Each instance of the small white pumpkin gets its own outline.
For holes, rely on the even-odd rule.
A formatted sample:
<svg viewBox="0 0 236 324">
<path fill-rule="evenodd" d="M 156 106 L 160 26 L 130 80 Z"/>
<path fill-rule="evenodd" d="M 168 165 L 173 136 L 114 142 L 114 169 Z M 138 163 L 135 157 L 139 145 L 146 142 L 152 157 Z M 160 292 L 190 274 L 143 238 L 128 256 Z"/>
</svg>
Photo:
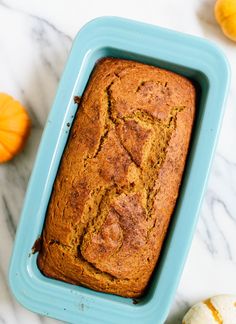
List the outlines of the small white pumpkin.
<svg viewBox="0 0 236 324">
<path fill-rule="evenodd" d="M 191 307 L 184 317 L 182 323 L 185 324 L 236 324 L 236 296 L 230 295 L 217 295 L 219 296 L 212 297 L 204 301 L 198 303 Z"/>
</svg>

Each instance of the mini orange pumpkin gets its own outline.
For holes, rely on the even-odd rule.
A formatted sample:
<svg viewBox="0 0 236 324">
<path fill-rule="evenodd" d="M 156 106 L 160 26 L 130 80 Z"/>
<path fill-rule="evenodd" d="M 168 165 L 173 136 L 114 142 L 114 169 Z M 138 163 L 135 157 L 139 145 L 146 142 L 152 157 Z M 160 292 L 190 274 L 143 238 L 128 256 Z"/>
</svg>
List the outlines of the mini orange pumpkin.
<svg viewBox="0 0 236 324">
<path fill-rule="evenodd" d="M 214 11 L 215 9 L 215 16 L 217 21 L 221 27 L 222 30 L 225 35 L 230 39 L 234 41 L 236 41 L 236 0 L 217 0 L 215 6 Z"/>
<path fill-rule="evenodd" d="M 0 162 L 5 162 L 11 159 L 18 153 L 21 151 L 29 134 L 31 123 L 30 119 L 28 114 L 24 108 L 19 102 L 15 100 L 10 96 L 4 93 L 0 93 Z"/>
</svg>

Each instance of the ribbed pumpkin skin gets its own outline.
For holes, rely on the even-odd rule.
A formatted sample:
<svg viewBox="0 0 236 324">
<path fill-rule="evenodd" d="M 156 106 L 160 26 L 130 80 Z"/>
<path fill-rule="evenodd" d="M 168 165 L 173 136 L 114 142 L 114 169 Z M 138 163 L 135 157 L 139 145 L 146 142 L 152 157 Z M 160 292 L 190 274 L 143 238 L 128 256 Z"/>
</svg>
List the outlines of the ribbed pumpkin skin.
<svg viewBox="0 0 236 324">
<path fill-rule="evenodd" d="M 30 131 L 31 126 L 31 122 L 28 114 L 25 109 L 20 103 L 10 96 L 4 93 L 0 93 L 0 163 L 2 163 L 10 160 L 23 149 L 25 143 Z"/>
<path fill-rule="evenodd" d="M 215 14 L 216 21 L 218 22 L 223 32 L 227 37 L 233 41 L 236 41 L 236 0 L 217 0 L 215 4 L 214 10 Z"/>
</svg>

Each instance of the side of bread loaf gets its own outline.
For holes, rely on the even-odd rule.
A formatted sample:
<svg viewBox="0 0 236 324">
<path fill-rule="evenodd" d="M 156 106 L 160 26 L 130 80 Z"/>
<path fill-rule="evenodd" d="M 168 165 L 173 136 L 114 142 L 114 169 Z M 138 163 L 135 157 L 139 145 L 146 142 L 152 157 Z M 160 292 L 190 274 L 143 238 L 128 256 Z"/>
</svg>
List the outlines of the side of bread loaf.
<svg viewBox="0 0 236 324">
<path fill-rule="evenodd" d="M 38 257 L 38 265 L 44 275 L 78 285 L 82 285 L 100 291 L 116 294 L 127 297 L 137 297 L 143 294 L 156 264 L 175 205 L 183 172 L 189 144 L 195 109 L 195 89 L 190 81 L 172 72 L 132 61 L 109 58 L 104 58 L 97 63 L 84 93 L 65 149 L 54 185 L 45 221 L 42 247 Z"/>
</svg>

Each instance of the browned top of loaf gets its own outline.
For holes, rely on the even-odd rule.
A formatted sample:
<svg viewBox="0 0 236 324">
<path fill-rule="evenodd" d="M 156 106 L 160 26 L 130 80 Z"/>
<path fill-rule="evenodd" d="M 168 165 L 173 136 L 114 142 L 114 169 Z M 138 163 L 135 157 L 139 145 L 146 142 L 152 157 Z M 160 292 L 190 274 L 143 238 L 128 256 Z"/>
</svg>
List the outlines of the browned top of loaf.
<svg viewBox="0 0 236 324">
<path fill-rule="evenodd" d="M 165 70 L 131 61 L 110 58 L 106 58 L 99 61 L 95 68 L 82 98 L 55 182 L 47 213 L 46 222 L 43 233 L 43 246 L 38 259 L 39 268 L 48 276 L 76 284 L 81 284 L 94 289 L 130 297 L 140 296 L 144 291 L 157 261 L 171 215 L 175 205 L 187 153 L 195 108 L 195 90 L 190 81 L 178 75 Z"/>
</svg>

